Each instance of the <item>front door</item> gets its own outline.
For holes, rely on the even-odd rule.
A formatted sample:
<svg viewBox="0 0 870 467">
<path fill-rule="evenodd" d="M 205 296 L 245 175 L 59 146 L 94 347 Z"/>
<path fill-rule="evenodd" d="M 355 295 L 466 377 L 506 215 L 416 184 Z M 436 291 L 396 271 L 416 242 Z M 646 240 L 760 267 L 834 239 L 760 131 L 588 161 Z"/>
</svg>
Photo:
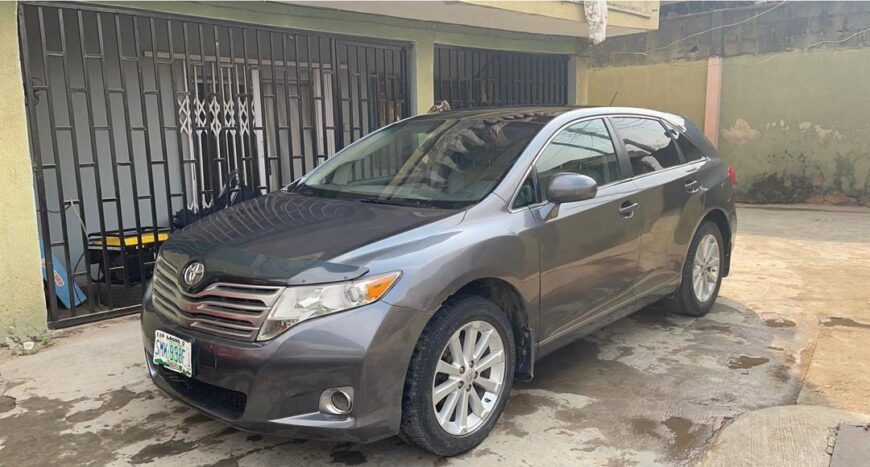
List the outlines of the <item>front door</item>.
<svg viewBox="0 0 870 467">
<path fill-rule="evenodd" d="M 545 197 L 547 184 L 554 174 L 570 172 L 591 176 L 599 185 L 598 194 L 592 199 L 555 206 L 551 203 L 543 203 L 534 208 L 539 220 L 541 263 L 541 340 L 554 340 L 605 312 L 633 306 L 634 300 L 632 287 L 637 277 L 641 224 L 637 211 L 636 186 L 619 160 L 605 120 L 598 118 L 574 123 L 561 130 L 543 151 L 535 166 L 540 186 Z"/>
</svg>

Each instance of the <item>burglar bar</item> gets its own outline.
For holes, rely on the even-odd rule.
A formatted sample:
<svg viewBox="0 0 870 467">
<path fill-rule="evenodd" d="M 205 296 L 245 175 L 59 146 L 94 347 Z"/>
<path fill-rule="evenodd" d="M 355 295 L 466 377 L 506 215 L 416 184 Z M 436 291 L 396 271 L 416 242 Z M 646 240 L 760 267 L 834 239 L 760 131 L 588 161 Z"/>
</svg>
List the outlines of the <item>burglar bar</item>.
<svg viewBox="0 0 870 467">
<path fill-rule="evenodd" d="M 509 105 L 567 105 L 567 55 L 538 54 L 478 49 L 437 45 L 435 52 L 434 77 L 436 102 L 447 100 L 454 109 Z"/>
<path fill-rule="evenodd" d="M 175 229 L 174 217 L 182 225 L 193 221 L 192 210 L 214 206 L 233 171 L 237 172 L 241 186 L 228 188 L 228 194 L 249 190 L 256 195 L 279 189 L 371 131 L 410 114 L 407 44 L 295 31 L 93 5 L 23 2 L 19 3 L 19 32 L 39 230 L 47 278 L 64 269 L 66 290 L 50 279 L 45 284 L 50 327 L 57 328 L 137 312 L 161 236 Z M 80 286 L 85 302 L 75 305 L 81 296 L 75 289 Z"/>
</svg>

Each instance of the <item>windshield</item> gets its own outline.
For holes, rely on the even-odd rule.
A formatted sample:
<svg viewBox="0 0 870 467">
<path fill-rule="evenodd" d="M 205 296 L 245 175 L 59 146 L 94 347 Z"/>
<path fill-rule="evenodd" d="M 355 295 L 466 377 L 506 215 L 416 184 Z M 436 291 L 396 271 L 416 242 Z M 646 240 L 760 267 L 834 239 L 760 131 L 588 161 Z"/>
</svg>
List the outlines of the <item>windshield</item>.
<svg viewBox="0 0 870 467">
<path fill-rule="evenodd" d="M 304 194 L 323 197 L 357 199 L 370 202 L 448 208 L 457 208 L 478 202 L 493 190 L 511 167 L 527 145 L 549 118 L 539 115 L 521 114 L 508 119 L 439 118 L 413 119 L 393 125 L 360 141 L 326 163 L 290 189 Z"/>
</svg>

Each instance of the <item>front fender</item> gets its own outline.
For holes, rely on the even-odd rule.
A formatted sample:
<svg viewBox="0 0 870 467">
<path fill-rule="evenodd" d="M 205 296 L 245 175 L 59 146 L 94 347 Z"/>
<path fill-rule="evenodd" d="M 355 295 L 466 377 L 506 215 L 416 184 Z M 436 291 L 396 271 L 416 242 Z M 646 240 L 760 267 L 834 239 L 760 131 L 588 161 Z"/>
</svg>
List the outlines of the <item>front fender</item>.
<svg viewBox="0 0 870 467">
<path fill-rule="evenodd" d="M 394 238 L 335 260 L 345 264 L 354 264 L 366 267 L 374 273 L 401 270 L 404 275 L 384 299 L 389 303 L 434 314 L 449 297 L 473 281 L 486 278 L 499 279 L 511 285 L 519 293 L 527 313 L 530 327 L 537 327 L 539 307 L 540 275 L 538 233 L 536 221 L 528 209 L 510 212 L 502 199 L 492 195 L 480 203 L 470 208 L 459 222 L 451 224 L 445 220 L 425 227 L 404 239 Z"/>
</svg>

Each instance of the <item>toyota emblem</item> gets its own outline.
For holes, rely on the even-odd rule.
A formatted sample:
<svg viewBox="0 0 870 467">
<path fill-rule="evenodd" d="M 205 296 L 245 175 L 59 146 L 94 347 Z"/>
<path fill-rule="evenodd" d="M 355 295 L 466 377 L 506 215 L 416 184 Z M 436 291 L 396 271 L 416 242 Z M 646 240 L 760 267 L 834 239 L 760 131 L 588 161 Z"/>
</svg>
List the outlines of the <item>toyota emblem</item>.
<svg viewBox="0 0 870 467">
<path fill-rule="evenodd" d="M 183 273 L 183 279 L 186 285 L 191 286 L 195 285 L 203 279 L 204 273 L 204 265 L 199 262 L 193 262 L 186 267 Z"/>
</svg>

